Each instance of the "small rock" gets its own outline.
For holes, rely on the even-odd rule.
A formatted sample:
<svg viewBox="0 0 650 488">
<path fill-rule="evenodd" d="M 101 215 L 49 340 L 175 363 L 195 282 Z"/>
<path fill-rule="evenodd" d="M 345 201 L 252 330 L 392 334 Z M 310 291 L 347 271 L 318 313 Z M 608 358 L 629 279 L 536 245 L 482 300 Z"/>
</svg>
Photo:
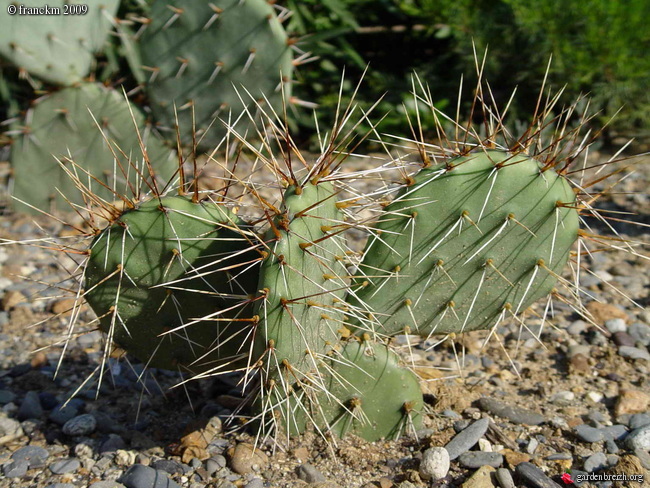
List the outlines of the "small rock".
<svg viewBox="0 0 650 488">
<path fill-rule="evenodd" d="M 159 459 L 152 463 L 151 467 L 157 470 L 164 471 L 169 474 L 175 474 L 179 473 L 184 474 L 185 470 L 182 465 L 182 464 L 177 461 L 168 459 Z"/>
<path fill-rule="evenodd" d="M 607 457 L 603 452 L 599 452 L 590 456 L 585 460 L 584 465 L 584 470 L 589 473 L 606 468 L 607 466 Z"/>
<path fill-rule="evenodd" d="M 593 301 L 587 304 L 586 308 L 592 316 L 594 320 L 598 325 L 602 325 L 608 320 L 616 318 L 627 319 L 627 314 L 618 307 L 610 304 Z"/>
<path fill-rule="evenodd" d="M 642 323 L 634 323 L 629 327 L 628 332 L 634 339 L 642 344 L 647 347 L 650 346 L 650 326 Z"/>
<path fill-rule="evenodd" d="M 11 310 L 21 303 L 26 302 L 26 298 L 24 294 L 17 290 L 10 290 L 5 292 L 5 293 L 0 301 L 0 306 L 2 310 L 9 311 Z"/>
<path fill-rule="evenodd" d="M 501 488 L 515 488 L 515 484 L 511 473 L 508 469 L 504 468 L 498 468 L 495 474 L 495 477 L 498 483 Z"/>
<path fill-rule="evenodd" d="M 647 425 L 640 428 L 633 430 L 626 438 L 625 443 L 628 448 L 632 450 L 636 450 L 637 449 L 641 450 L 650 451 L 650 425 Z"/>
<path fill-rule="evenodd" d="M 638 359 L 645 360 L 650 360 L 650 353 L 645 349 L 635 347 L 625 346 L 620 346 L 618 349 L 618 354 L 623 357 L 636 360 Z"/>
<path fill-rule="evenodd" d="M 606 320 L 604 324 L 606 328 L 609 332 L 613 334 L 619 332 L 624 332 L 627 330 L 627 326 L 625 320 L 621 318 L 615 318 Z"/>
<path fill-rule="evenodd" d="M 530 486 L 534 488 L 560 488 L 560 486 L 552 480 L 539 468 L 533 464 L 528 462 L 524 462 L 519 464 L 516 468 L 516 474 L 524 480 Z"/>
<path fill-rule="evenodd" d="M 635 449 L 637 450 L 634 450 L 634 454 L 638 459 L 640 463 L 645 469 L 650 470 L 650 453 L 647 452 L 639 449 Z"/>
<path fill-rule="evenodd" d="M 102 454 L 111 452 L 115 452 L 118 450 L 123 450 L 127 448 L 125 441 L 119 435 L 113 434 L 109 434 L 107 439 L 102 443 L 99 449 L 99 453 Z"/>
<path fill-rule="evenodd" d="M 321 483 L 327 481 L 323 474 L 319 471 L 311 464 L 301 464 L 296 470 L 298 478 L 310 484 Z"/>
<path fill-rule="evenodd" d="M 180 485 L 169 478 L 166 473 L 141 465 L 137 464 L 130 467 L 126 472 L 119 480 L 126 488 L 181 488 L 181 485 Z"/>
<path fill-rule="evenodd" d="M 604 396 L 603 394 L 599 392 L 592 391 L 588 393 L 587 393 L 586 397 L 591 401 L 595 403 L 599 403 L 603 400 Z"/>
<path fill-rule="evenodd" d="M 10 403 L 14 401 L 16 396 L 12 391 L 6 390 L 1 390 L 0 388 L 0 405 L 4 405 Z"/>
<path fill-rule="evenodd" d="M 16 439 L 22 436 L 24 432 L 20 423 L 14 419 L 8 418 L 4 412 L 0 411 L 0 445 L 3 445 Z"/>
<path fill-rule="evenodd" d="M 486 397 L 482 397 L 479 401 L 479 405 L 482 409 L 500 417 L 505 418 L 516 424 L 534 425 L 538 425 L 544 422 L 544 417 L 536 412 L 516 406 L 509 405 L 496 399 Z"/>
<path fill-rule="evenodd" d="M 45 448 L 29 445 L 18 449 L 11 455 L 11 459 L 15 461 L 23 461 L 27 462 L 29 469 L 45 467 L 49 453 Z"/>
<path fill-rule="evenodd" d="M 529 454 L 519 452 L 508 449 L 502 449 L 501 452 L 510 466 L 514 467 L 524 462 L 530 461 L 531 457 Z"/>
<path fill-rule="evenodd" d="M 573 322 L 567 327 L 567 331 L 570 335 L 575 336 L 576 336 L 583 332 L 587 330 L 588 326 L 587 323 L 581 320 L 578 320 Z"/>
<path fill-rule="evenodd" d="M 39 419 L 43 414 L 43 409 L 41 405 L 39 396 L 37 392 L 33 391 L 29 391 L 25 396 L 16 415 L 19 420 L 35 419 Z"/>
<path fill-rule="evenodd" d="M 577 437 L 581 440 L 585 442 L 592 443 L 601 441 L 605 438 L 605 434 L 602 430 L 589 426 L 585 424 L 581 424 L 576 426 L 574 430 Z"/>
<path fill-rule="evenodd" d="M 619 449 L 615 441 L 611 439 L 609 439 L 605 441 L 605 447 L 608 453 L 613 454 L 619 453 Z"/>
<path fill-rule="evenodd" d="M 64 424 L 62 429 L 63 433 L 69 436 L 82 436 L 91 434 L 96 428 L 97 423 L 95 417 L 90 414 L 82 414 L 71 419 Z"/>
<path fill-rule="evenodd" d="M 130 466 L 135 464 L 136 459 L 137 455 L 135 451 L 132 451 L 119 449 L 117 450 L 113 459 L 116 465 L 121 466 Z"/>
<path fill-rule="evenodd" d="M 76 486 L 70 483 L 53 483 L 48 485 L 47 484 L 46 488 L 78 488 Z"/>
<path fill-rule="evenodd" d="M 75 298 L 63 298 L 57 300 L 51 305 L 50 310 L 53 314 L 68 314 L 73 308 L 75 306 L 76 300 Z"/>
<path fill-rule="evenodd" d="M 561 391 L 552 395 L 550 401 L 557 405 L 567 405 L 571 403 L 575 398 L 575 394 L 570 391 Z"/>
<path fill-rule="evenodd" d="M 472 469 L 476 469 L 482 466 L 491 466 L 498 469 L 503 463 L 503 457 L 502 453 L 492 452 L 470 451 L 462 454 L 459 458 L 459 463 L 464 467 Z"/>
<path fill-rule="evenodd" d="M 630 389 L 621 389 L 618 395 L 614 411 L 616 416 L 627 414 L 632 414 L 641 413 L 647 411 L 650 404 L 650 395 L 642 391 Z"/>
<path fill-rule="evenodd" d="M 626 332 L 617 332 L 613 334 L 612 338 L 614 342 L 617 346 L 626 346 L 633 347 L 637 344 L 634 338 Z"/>
<path fill-rule="evenodd" d="M 485 434 L 489 425 L 490 419 L 484 418 L 476 421 L 455 436 L 445 447 L 448 452 L 450 460 L 454 460 L 463 453 L 467 451 L 476 444 L 481 437 Z"/>
<path fill-rule="evenodd" d="M 56 461 L 49 466 L 50 471 L 54 474 L 62 474 L 71 473 L 76 471 L 80 468 L 81 464 L 79 460 L 74 458 L 68 458 Z"/>
<path fill-rule="evenodd" d="M 532 456 L 535 452 L 539 444 L 538 440 L 534 438 L 531 438 L 528 443 L 526 447 L 526 452 Z"/>
<path fill-rule="evenodd" d="M 495 471 L 494 467 L 488 466 L 482 466 L 468 479 L 461 485 L 461 488 L 493 488 L 492 475 Z"/>
<path fill-rule="evenodd" d="M 589 361 L 589 357 L 582 354 L 577 354 L 570 357 L 570 361 L 569 368 L 571 374 L 589 374 L 593 371 L 591 365 Z"/>
<path fill-rule="evenodd" d="M 126 488 L 123 484 L 116 481 L 112 481 L 106 480 L 108 481 L 99 481 L 91 484 L 88 488 Z"/>
<path fill-rule="evenodd" d="M 49 418 L 52 422 L 62 426 L 68 421 L 78 415 L 78 409 L 74 406 L 69 404 L 65 406 L 61 404 L 55 407 L 50 413 Z"/>
<path fill-rule="evenodd" d="M 246 484 L 244 488 L 264 488 L 264 482 L 262 479 L 258 478 L 253 478 Z"/>
<path fill-rule="evenodd" d="M 227 466 L 226 458 L 221 455 L 216 455 L 206 460 L 206 470 L 209 476 L 211 476 L 219 470 Z"/>
<path fill-rule="evenodd" d="M 28 462 L 23 460 L 16 460 L 6 463 L 3 467 L 3 471 L 4 475 L 8 478 L 19 478 L 25 476 L 29 468 Z"/>
<path fill-rule="evenodd" d="M 618 441 L 624 439 L 628 434 L 628 430 L 625 426 L 620 424 L 608 426 L 601 429 L 603 432 L 606 439 L 612 439 Z"/>
<path fill-rule="evenodd" d="M 450 467 L 450 456 L 448 450 L 443 447 L 433 447 L 425 450 L 423 453 L 419 468 L 419 474 L 422 479 L 436 481 L 446 476 Z"/>
<path fill-rule="evenodd" d="M 228 454 L 230 458 L 230 466 L 233 471 L 239 474 L 247 474 L 253 471 L 258 471 L 266 467 L 269 461 L 267 456 L 264 452 L 252 445 L 247 443 L 238 443 L 235 447 L 228 450 Z"/>
<path fill-rule="evenodd" d="M 631 416 L 629 420 L 628 425 L 630 429 L 634 430 L 639 428 L 650 424 L 650 415 L 645 413 L 638 413 Z"/>
</svg>

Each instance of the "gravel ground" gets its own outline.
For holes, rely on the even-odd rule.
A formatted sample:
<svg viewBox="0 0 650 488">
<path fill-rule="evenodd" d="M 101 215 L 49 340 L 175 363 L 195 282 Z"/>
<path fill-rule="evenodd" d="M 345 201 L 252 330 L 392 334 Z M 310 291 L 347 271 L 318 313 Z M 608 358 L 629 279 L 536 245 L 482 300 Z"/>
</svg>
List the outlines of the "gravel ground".
<svg viewBox="0 0 650 488">
<path fill-rule="evenodd" d="M 429 349 L 433 343 L 400 336 L 394 341 L 408 363 L 416 364 L 428 404 L 424 429 L 399 441 L 370 443 L 353 438 L 328 443 L 309 433 L 275 450 L 266 445 L 252 453 L 253 436 L 246 432 L 229 432 L 223 423 L 240 401 L 234 377 L 197 381 L 175 388 L 179 375 L 161 370 L 143 371 L 142 364 L 112 359 L 98 395 L 96 382 L 83 383 L 101 364 L 101 335 L 93 330 L 91 310 L 83 310 L 80 321 L 88 326 L 76 329 L 58 368 L 62 342 L 69 324 L 71 259 L 35 246 L 13 245 L 0 247 L 0 475 L 0 487 L 96 488 L 201 487 L 396 487 L 461 486 L 471 488 L 553 487 L 564 484 L 561 476 L 570 471 L 574 483 L 585 473 L 650 476 L 650 313 L 647 308 L 650 271 L 648 261 L 621 251 L 593 254 L 588 267 L 594 274 L 583 273 L 580 281 L 586 292 L 582 298 L 600 327 L 595 327 L 557 300 L 552 326 L 545 326 L 538 341 L 539 319 L 528 318 L 529 331 L 512 324 L 499 327 L 500 342 L 492 340 L 482 349 L 486 333 L 472 333 Z M 599 204 L 602 208 L 637 212 L 636 221 L 650 224 L 649 169 L 645 164 Z M 61 224 L 14 213 L 1 218 L 0 239 L 25 240 L 46 234 L 66 236 Z M 630 239 L 650 243 L 649 229 L 617 222 L 616 228 Z M 639 486 L 639 482 L 591 481 L 591 486 Z M 634 306 L 622 293 L 642 306 Z"/>
</svg>

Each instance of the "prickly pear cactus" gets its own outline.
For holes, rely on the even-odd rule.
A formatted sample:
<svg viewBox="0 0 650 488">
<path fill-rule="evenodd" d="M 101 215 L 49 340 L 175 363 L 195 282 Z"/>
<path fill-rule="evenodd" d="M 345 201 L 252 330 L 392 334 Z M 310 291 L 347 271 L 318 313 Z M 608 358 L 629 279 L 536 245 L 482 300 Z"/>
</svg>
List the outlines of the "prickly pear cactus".
<svg viewBox="0 0 650 488">
<path fill-rule="evenodd" d="M 107 334 L 107 338 L 150 366 L 198 373 L 227 365 L 232 368 L 237 361 L 246 361 L 252 319 L 247 303 L 255 288 L 258 267 L 253 264 L 260 254 L 252 251 L 246 226 L 223 205 L 208 201 L 196 203 L 186 196 L 168 196 L 148 200 L 127 211 L 95 238 L 89 250 L 90 254 L 86 270 L 86 299 L 99 318 L 101 329 Z"/>
<path fill-rule="evenodd" d="M 341 237 L 334 228 L 342 223 L 343 217 L 336 204 L 336 197 L 331 183 L 307 184 L 303 186 L 289 186 L 284 195 L 284 208 L 274 221 L 265 238 L 268 246 L 267 255 L 261 266 L 258 288 L 262 294 L 256 305 L 256 313 L 260 318 L 255 338 L 253 357 L 262 359 L 267 377 L 276 379 L 284 375 L 290 383 L 316 369 L 319 360 L 338 341 L 344 317 L 341 304 L 347 285 L 345 278 L 347 271 L 341 260 L 336 257 L 343 255 L 345 247 Z"/>
<path fill-rule="evenodd" d="M 477 150 L 437 166 L 423 169 L 386 209 L 376 228 L 380 235 L 368 242 L 359 271 L 368 285 L 349 298 L 351 303 L 374 319 L 364 323 L 364 328 L 374 327 L 377 333 L 390 335 L 407 332 L 428 336 L 435 333 L 460 332 L 494 327 L 503 319 L 523 311 L 539 298 L 548 295 L 567 262 L 571 247 L 578 235 L 578 213 L 575 207 L 575 195 L 567 180 L 553 169 L 525 155 L 493 150 Z"/>
<path fill-rule="evenodd" d="M 217 117 L 232 123 L 243 114 L 243 122 L 249 121 L 249 116 L 243 113 L 246 107 L 253 115 L 256 111 L 253 99 L 263 104 L 265 99 L 276 109 L 282 105 L 282 84 L 292 76 L 292 52 L 290 43 L 275 13 L 271 2 L 264 0 L 218 0 L 211 2 L 182 2 L 178 0 L 156 0 L 151 9 L 151 19 L 139 42 L 144 69 L 151 74 L 145 88 L 151 97 L 154 114 L 161 125 L 173 130 L 176 124 L 176 109 L 183 142 L 192 142 L 193 116 L 196 122 L 196 137 L 201 147 L 216 146 L 227 131 Z M 289 96 L 289 83 L 284 88 L 285 96 Z"/>
<path fill-rule="evenodd" d="M 178 164 L 173 154 L 148 127 L 142 114 L 125 100 L 123 94 L 99 84 L 81 84 L 38 99 L 28 111 L 20 127 L 15 127 L 11 134 L 15 137 L 11 150 L 11 161 L 14 173 L 14 194 L 17 208 L 25 211 L 61 209 L 70 210 L 68 202 L 83 206 L 95 206 L 102 200 L 110 202 L 118 199 L 117 194 L 136 195 L 147 192 L 156 184 L 161 190 L 177 170 Z M 150 165 L 145 161 L 135 127 L 141 134 Z M 151 177 L 151 168 L 157 176 Z"/>
<path fill-rule="evenodd" d="M 54 84 L 69 85 L 78 82 L 88 74 L 95 53 L 102 50 L 114 21 L 113 19 L 119 5 L 119 0 L 106 0 L 75 4 L 62 0 L 52 0 L 45 3 L 38 0 L 27 0 L 19 2 L 0 0 L 0 55 L 18 67 L 43 80 Z M 51 14 L 33 15 L 21 14 L 19 9 L 27 10 L 48 8 Z M 9 8 L 14 8 L 18 11 L 12 15 L 7 14 Z M 51 13 L 54 9 L 59 9 L 59 14 Z"/>
</svg>

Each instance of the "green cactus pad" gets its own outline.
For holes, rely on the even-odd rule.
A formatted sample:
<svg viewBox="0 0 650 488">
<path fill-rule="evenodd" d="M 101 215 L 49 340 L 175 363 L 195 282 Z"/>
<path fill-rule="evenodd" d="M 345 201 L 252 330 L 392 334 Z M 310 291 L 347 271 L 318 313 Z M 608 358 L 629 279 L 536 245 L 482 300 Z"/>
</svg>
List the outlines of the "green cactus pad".
<svg viewBox="0 0 650 488">
<path fill-rule="evenodd" d="M 368 242 L 359 273 L 381 277 L 359 277 L 370 284 L 348 298 L 360 313 L 367 313 L 381 324 L 368 320 L 362 327 L 375 327 L 376 333 L 391 335 L 408 331 L 425 336 L 436 333 L 460 332 L 494 327 L 501 319 L 520 312 L 550 292 L 567 262 L 571 247 L 577 237 L 579 223 L 574 194 L 567 180 L 552 169 L 544 170 L 539 162 L 522 154 L 516 155 L 499 151 L 477 151 L 434 167 L 423 169 L 386 209 L 375 229 L 381 234 Z"/>
<path fill-rule="evenodd" d="M 54 208 L 71 210 L 65 199 L 73 203 L 86 206 L 86 202 L 93 206 L 98 202 L 86 199 L 73 180 L 60 165 L 59 161 L 87 187 L 95 197 L 111 202 L 119 198 L 115 193 L 131 196 L 139 190 L 146 194 L 149 190 L 142 178 L 152 181 L 139 144 L 132 115 L 145 143 L 148 156 L 156 175 L 156 180 L 160 190 L 176 172 L 178 164 L 173 154 L 149 129 L 142 114 L 128 103 L 121 93 L 98 84 L 82 84 L 38 99 L 27 113 L 11 148 L 11 161 L 14 173 L 14 197 L 46 212 Z M 17 208 L 26 211 L 35 211 L 17 201 Z M 98 126 L 98 124 L 111 144 L 110 150 Z M 138 170 L 129 164 L 129 159 L 134 162 Z"/>
<path fill-rule="evenodd" d="M 183 196 L 170 196 L 159 199 L 153 198 L 124 213 L 119 219 L 95 238 L 90 248 L 90 255 L 86 271 L 86 299 L 100 319 L 100 326 L 109 339 L 150 366 L 188 371 L 196 373 L 223 365 L 233 367 L 232 361 L 239 357 L 246 365 L 253 321 L 250 308 L 244 306 L 256 287 L 258 266 L 253 264 L 260 254 L 253 251 L 244 224 L 224 206 L 210 202 L 193 203 L 191 199 Z M 234 318 L 246 319 L 242 321 L 218 320 Z"/>
<path fill-rule="evenodd" d="M 256 111 L 253 101 L 267 98 L 275 109 L 282 105 L 281 80 L 289 80 L 292 74 L 292 51 L 285 33 L 274 12 L 273 5 L 265 0 L 216 0 L 212 2 L 183 2 L 176 0 L 158 0 L 152 5 L 150 22 L 139 41 L 144 69 L 152 74 L 145 88 L 151 97 L 154 114 L 161 125 L 173 129 L 176 124 L 175 103 L 178 113 L 178 120 L 184 142 L 192 142 L 192 104 L 196 123 L 197 135 L 202 147 L 216 146 L 227 131 L 217 117 L 228 120 L 231 111 L 233 122 L 248 107 L 253 115 Z M 288 83 L 284 95 L 289 96 Z"/>
<path fill-rule="evenodd" d="M 114 22 L 113 18 L 119 5 L 119 0 L 106 0 L 75 4 L 62 0 L 53 0 L 46 2 L 38 0 L 27 0 L 19 2 L 0 0 L 0 54 L 19 68 L 24 69 L 35 76 L 53 84 L 68 85 L 78 82 L 88 74 L 95 53 L 102 50 Z M 7 14 L 10 6 L 27 11 L 31 9 L 42 8 L 47 5 L 51 13 L 55 9 L 60 9 L 60 13 L 47 15 L 28 15 L 19 11 L 13 15 Z M 84 9 L 85 13 L 78 13 Z"/>
<path fill-rule="evenodd" d="M 306 380 L 294 387 L 288 401 L 276 388 L 277 410 L 283 425 L 288 425 L 290 435 L 302 434 L 308 426 L 312 425 L 322 433 L 330 433 L 340 437 L 350 434 L 355 434 L 369 441 L 398 438 L 403 434 L 411 433 L 421 428 L 423 400 L 418 377 L 408 369 L 399 365 L 399 357 L 384 345 L 367 341 L 352 341 L 347 343 L 341 352 L 333 351 L 330 359 L 322 363 L 321 368 L 326 378 L 324 389 Z"/>
<path fill-rule="evenodd" d="M 318 356 L 326 353 L 338 340 L 340 328 L 344 317 L 339 307 L 345 292 L 347 269 L 337 257 L 343 255 L 345 248 L 341 235 L 328 234 L 327 227 L 335 226 L 344 219 L 337 206 L 334 191 L 330 183 L 321 183 L 317 185 L 308 184 L 298 191 L 295 186 L 289 187 L 284 196 L 284 211 L 275 220 L 265 239 L 269 247 L 267 256 L 262 263 L 258 288 L 265 298 L 257 301 L 257 314 L 260 318 L 255 340 L 254 357 L 263 358 L 270 376 L 277 377 L 278 369 L 293 378 L 299 377 L 314 369 L 318 361 Z"/>
</svg>

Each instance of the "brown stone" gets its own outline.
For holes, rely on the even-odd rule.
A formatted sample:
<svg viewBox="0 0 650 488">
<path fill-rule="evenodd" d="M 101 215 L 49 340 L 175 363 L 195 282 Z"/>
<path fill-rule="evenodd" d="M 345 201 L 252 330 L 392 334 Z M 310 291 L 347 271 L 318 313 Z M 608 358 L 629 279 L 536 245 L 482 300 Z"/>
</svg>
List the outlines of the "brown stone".
<svg viewBox="0 0 650 488">
<path fill-rule="evenodd" d="M 615 414 L 618 416 L 626 414 L 630 414 L 641 413 L 647 411 L 650 404 L 650 395 L 642 391 L 629 389 L 621 389 L 618 396 L 615 407 Z"/>
<path fill-rule="evenodd" d="M 46 354 L 42 351 L 37 351 L 32 357 L 30 363 L 33 369 L 34 368 L 39 368 L 46 365 L 48 361 Z"/>
<path fill-rule="evenodd" d="M 75 298 L 65 298 L 57 300 L 53 303 L 50 309 L 52 313 L 57 315 L 62 314 L 66 314 L 67 316 L 71 312 L 74 307 L 76 300 Z"/>
<path fill-rule="evenodd" d="M 504 456 L 508 464 L 514 467 L 523 462 L 528 462 L 532 458 L 528 454 L 515 451 L 508 449 L 504 449 L 500 451 Z"/>
<path fill-rule="evenodd" d="M 392 481 L 389 479 L 385 477 L 383 477 L 379 479 L 378 482 L 380 488 L 391 488 L 394 486 Z"/>
<path fill-rule="evenodd" d="M 234 448 L 230 448 L 227 453 L 230 460 L 230 466 L 233 471 L 239 474 L 246 474 L 263 469 L 268 465 L 269 461 L 267 454 L 262 451 L 251 444 L 245 443 L 239 443 Z"/>
<path fill-rule="evenodd" d="M 10 290 L 5 292 L 0 303 L 2 309 L 7 311 L 11 310 L 17 306 L 18 304 L 26 302 L 26 298 L 20 291 L 14 290 Z"/>
<path fill-rule="evenodd" d="M 588 303 L 586 307 L 588 311 L 592 316 L 595 323 L 601 326 L 604 326 L 605 321 L 616 318 L 621 318 L 627 321 L 628 317 L 627 314 L 621 310 L 621 309 L 614 305 L 593 301 Z"/>
<path fill-rule="evenodd" d="M 570 373 L 573 374 L 582 374 L 582 375 L 591 373 L 593 369 L 589 363 L 589 358 L 580 353 L 578 353 L 571 357 L 570 362 Z"/>
<path fill-rule="evenodd" d="M 463 488 L 492 488 L 495 486 L 492 480 L 492 473 L 496 472 L 493 467 L 485 465 L 481 467 L 468 479 L 460 486 Z"/>
<path fill-rule="evenodd" d="M 294 458 L 302 463 L 304 463 L 308 461 L 310 457 L 310 453 L 308 449 L 305 447 L 301 446 L 293 450 L 293 454 Z"/>
</svg>

